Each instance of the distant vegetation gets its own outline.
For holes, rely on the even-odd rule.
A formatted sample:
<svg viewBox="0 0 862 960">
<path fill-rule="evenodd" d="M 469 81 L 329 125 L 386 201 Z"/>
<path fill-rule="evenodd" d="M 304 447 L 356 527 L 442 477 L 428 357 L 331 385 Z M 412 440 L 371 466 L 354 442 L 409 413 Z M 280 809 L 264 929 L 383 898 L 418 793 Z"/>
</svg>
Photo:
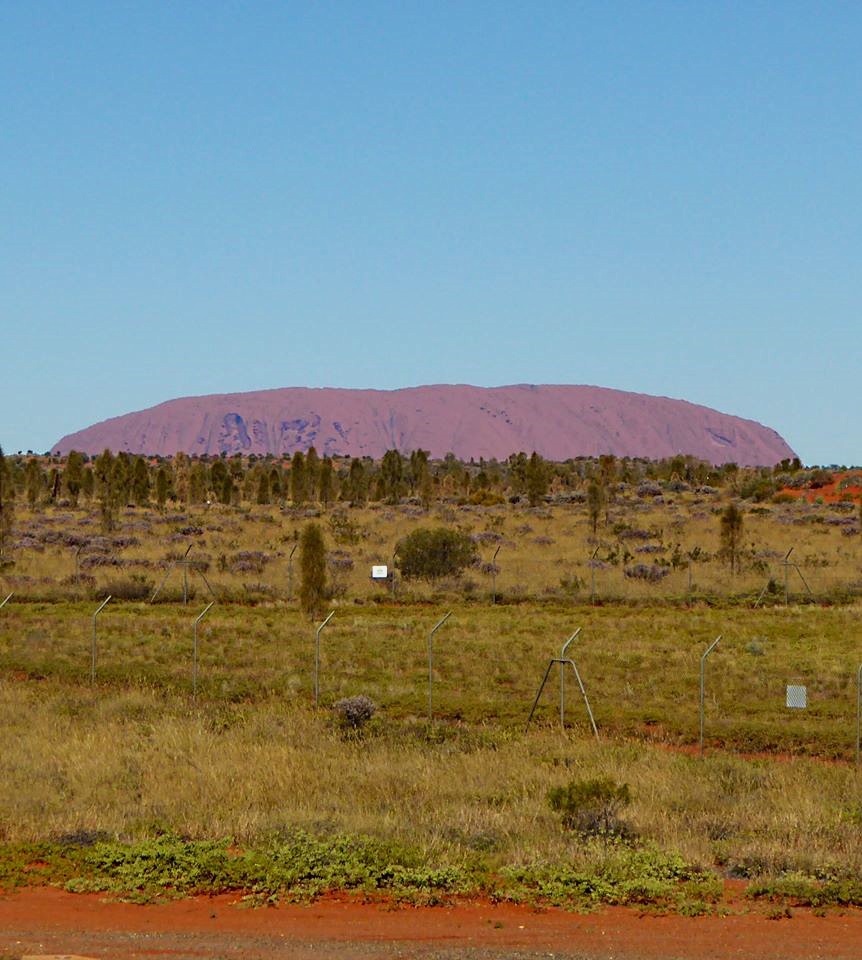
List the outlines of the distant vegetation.
<svg viewBox="0 0 862 960">
<path fill-rule="evenodd" d="M 746 879 L 752 899 L 807 904 L 862 904 L 862 782 L 852 769 L 859 640 L 862 472 L 785 462 L 772 469 L 717 468 L 685 457 L 659 462 L 603 458 L 550 463 L 535 455 L 475 464 L 390 451 L 380 460 L 331 460 L 311 452 L 278 459 L 0 456 L 0 599 L 14 595 L 0 611 L 0 725 L 9 733 L 0 768 L 0 888 L 41 878 L 77 890 L 107 890 L 142 899 L 201 890 L 241 889 L 255 904 L 342 887 L 432 903 L 460 893 L 583 906 L 598 902 L 656 904 L 695 914 L 719 910 L 723 877 Z M 572 648 L 602 737 L 594 742 L 575 680 L 569 680 L 565 732 L 559 729 L 557 676 L 547 688 L 529 731 L 525 720 L 548 661 L 577 627 L 583 628 Z M 707 758 L 697 759 L 700 656 L 718 634 L 724 637 L 709 659 L 705 704 Z M 321 638 L 319 709 L 313 709 L 314 626 L 332 609 L 334 617 Z M 192 622 L 210 600 L 217 601 L 199 625 L 197 696 L 192 698 Z M 807 685 L 809 709 L 791 712 L 783 699 L 787 682 Z M 428 631 L 450 610 L 430 664 Z M 95 605 L 111 595 L 98 620 L 98 657 L 92 660 Z M 427 720 L 429 669 L 433 680 L 433 723 Z M 371 566 L 386 565 L 387 578 L 371 579 Z"/>
<path fill-rule="evenodd" d="M 522 452 L 498 461 L 461 462 L 450 456 L 434 462 L 422 450 L 406 455 L 390 450 L 381 460 L 320 458 L 313 449 L 287 457 L 145 458 L 105 452 L 91 459 L 72 451 L 66 458 L 15 455 L 0 459 L 0 575 L 17 594 L 47 599 L 94 597 L 109 587 L 116 598 L 142 599 L 183 550 L 193 546 L 190 568 L 220 584 L 219 599 L 245 602 L 276 599 L 299 590 L 301 553 L 288 572 L 279 569 L 311 519 L 320 525 L 315 586 L 305 605 L 316 612 L 327 598 L 382 597 L 368 577 L 372 563 L 395 567 L 401 600 L 445 594 L 476 600 L 493 592 L 495 601 L 587 597 L 601 602 L 757 595 L 766 586 L 761 603 L 783 598 L 786 570 L 779 562 L 788 549 L 795 548 L 787 589 L 810 598 L 805 577 L 820 601 L 840 601 L 859 592 L 859 576 L 850 549 L 862 515 L 862 471 L 802 467 L 798 461 L 784 461 L 773 468 L 718 467 L 683 456 L 659 462 L 599 457 L 552 463 Z M 192 575 L 192 591 L 203 582 Z"/>
</svg>

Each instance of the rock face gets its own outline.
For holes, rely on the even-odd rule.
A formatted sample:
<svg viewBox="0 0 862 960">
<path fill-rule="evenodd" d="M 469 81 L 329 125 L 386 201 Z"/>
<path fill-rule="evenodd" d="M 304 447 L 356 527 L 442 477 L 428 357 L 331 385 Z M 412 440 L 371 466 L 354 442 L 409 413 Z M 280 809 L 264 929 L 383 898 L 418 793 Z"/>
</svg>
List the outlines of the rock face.
<svg viewBox="0 0 862 960">
<path fill-rule="evenodd" d="M 176 399 L 145 410 L 116 417 L 61 438 L 51 449 L 65 453 L 73 449 L 94 455 L 105 449 L 155 455 L 186 454 L 283 454 L 315 447 L 319 454 L 380 457 L 389 448 L 407 452 L 420 448 L 439 458 L 452 451 L 458 458 L 505 458 L 515 451 L 536 452 L 551 460 L 606 454 L 657 459 L 683 453 L 717 464 L 770 465 L 795 454 L 778 433 L 760 424 L 683 401 L 589 386 L 525 385 L 485 388 L 462 385 L 435 385 L 389 391 L 324 388 L 293 388 Z"/>
</svg>

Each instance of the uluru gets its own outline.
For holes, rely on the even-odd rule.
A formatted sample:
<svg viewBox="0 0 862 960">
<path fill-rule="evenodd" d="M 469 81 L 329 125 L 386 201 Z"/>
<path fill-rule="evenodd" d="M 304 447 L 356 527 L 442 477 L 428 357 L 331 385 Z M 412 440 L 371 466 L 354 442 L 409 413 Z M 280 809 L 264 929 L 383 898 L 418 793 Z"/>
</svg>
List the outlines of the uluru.
<svg viewBox="0 0 862 960">
<path fill-rule="evenodd" d="M 314 446 L 319 454 L 379 458 L 388 448 L 406 452 L 422 448 L 436 458 L 451 453 L 461 459 L 503 459 L 517 451 L 536 452 L 550 460 L 606 454 L 657 459 L 684 453 L 715 464 L 772 465 L 796 454 L 773 428 L 685 401 L 592 386 L 523 384 L 489 388 L 464 385 L 436 385 L 390 390 L 326 388 L 290 388 L 174 399 L 141 411 L 114 417 L 61 438 L 51 449 L 96 454 L 107 448 L 117 452 L 166 456 L 181 452 L 200 455 L 239 454 L 288 454 Z"/>
</svg>

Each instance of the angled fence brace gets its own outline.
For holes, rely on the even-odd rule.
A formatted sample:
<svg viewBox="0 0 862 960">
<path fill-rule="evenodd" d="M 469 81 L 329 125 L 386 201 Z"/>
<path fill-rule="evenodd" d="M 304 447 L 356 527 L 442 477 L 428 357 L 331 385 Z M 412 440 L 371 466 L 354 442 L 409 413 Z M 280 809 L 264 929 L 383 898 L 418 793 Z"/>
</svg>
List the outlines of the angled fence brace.
<svg viewBox="0 0 862 960">
<path fill-rule="evenodd" d="M 316 708 L 319 704 L 319 699 L 320 685 L 319 681 L 320 671 L 320 634 L 330 621 L 336 611 L 332 610 L 323 622 L 316 628 L 315 635 L 315 650 L 314 673 L 314 703 Z"/>
<path fill-rule="evenodd" d="M 104 601 L 99 606 L 92 616 L 91 660 L 91 674 L 90 678 L 91 684 L 95 684 L 97 651 L 97 618 L 99 614 L 112 598 L 109 594 Z"/>
<path fill-rule="evenodd" d="M 809 596 L 814 600 L 814 595 L 798 564 L 789 560 L 790 555 L 793 551 L 795 547 L 791 547 L 782 559 L 781 563 L 784 569 L 783 579 L 784 583 L 784 602 L 785 606 L 789 605 L 789 571 L 791 568 L 795 570 L 803 584 Z M 761 591 L 753 607 L 757 608 L 762 601 L 769 587 L 771 580 L 768 580 Z"/>
<path fill-rule="evenodd" d="M 196 699 L 197 691 L 198 665 L 198 626 L 201 621 L 214 604 L 212 600 L 204 609 L 195 620 L 193 626 L 193 698 Z"/>
<path fill-rule="evenodd" d="M 433 721 L 433 639 L 436 632 L 451 617 L 451 610 L 441 619 L 436 624 L 429 633 L 428 642 L 428 721 L 430 725 Z"/>
<path fill-rule="evenodd" d="M 719 635 L 708 647 L 700 659 L 700 689 L 699 712 L 699 747 L 700 755 L 703 756 L 704 752 L 705 705 L 705 667 L 706 661 L 709 655 L 722 639 L 722 635 Z"/>
<path fill-rule="evenodd" d="M 560 664 L 560 717 L 561 727 L 565 728 L 565 668 L 568 664 L 573 670 L 585 705 L 592 730 L 597 741 L 599 740 L 599 736 L 593 713 L 579 672 L 574 660 L 566 656 L 567 649 L 582 631 L 579 627 L 567 640 L 563 645 L 559 657 L 550 659 L 532 706 L 527 723 L 528 729 L 554 664 Z"/>
<path fill-rule="evenodd" d="M 496 559 L 503 544 L 499 544 L 495 550 L 491 562 L 492 594 L 492 605 L 496 605 L 496 574 L 497 570 L 496 563 Z"/>
<path fill-rule="evenodd" d="M 189 544 L 182 558 L 171 563 L 165 575 L 154 592 L 149 602 L 153 603 L 161 591 L 175 567 L 179 565 L 183 567 L 183 600 L 184 606 L 188 601 L 188 573 L 189 567 L 202 578 L 214 601 L 218 599 L 203 571 L 194 567 L 195 561 L 188 559 L 190 552 L 195 544 Z"/>
</svg>

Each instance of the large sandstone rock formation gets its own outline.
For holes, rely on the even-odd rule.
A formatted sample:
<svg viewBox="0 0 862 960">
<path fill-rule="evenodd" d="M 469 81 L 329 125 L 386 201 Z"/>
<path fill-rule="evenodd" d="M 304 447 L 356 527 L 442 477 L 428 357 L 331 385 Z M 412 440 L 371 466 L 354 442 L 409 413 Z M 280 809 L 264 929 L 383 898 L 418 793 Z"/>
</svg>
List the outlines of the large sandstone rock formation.
<svg viewBox="0 0 862 960">
<path fill-rule="evenodd" d="M 52 449 L 65 453 L 72 449 L 96 455 L 104 449 L 165 456 L 181 451 L 191 454 L 283 454 L 314 446 L 320 454 L 380 457 L 387 449 L 427 449 L 436 458 L 451 452 L 460 458 L 504 458 L 515 451 L 536 452 L 551 460 L 605 453 L 658 459 L 684 453 L 718 464 L 732 461 L 744 465 L 770 465 L 795 454 L 778 433 L 760 424 L 684 401 L 588 386 L 522 385 L 488 388 L 459 385 L 435 385 L 389 391 L 374 390 L 289 388 L 171 400 L 146 410 L 116 417 L 61 438 Z"/>
</svg>

